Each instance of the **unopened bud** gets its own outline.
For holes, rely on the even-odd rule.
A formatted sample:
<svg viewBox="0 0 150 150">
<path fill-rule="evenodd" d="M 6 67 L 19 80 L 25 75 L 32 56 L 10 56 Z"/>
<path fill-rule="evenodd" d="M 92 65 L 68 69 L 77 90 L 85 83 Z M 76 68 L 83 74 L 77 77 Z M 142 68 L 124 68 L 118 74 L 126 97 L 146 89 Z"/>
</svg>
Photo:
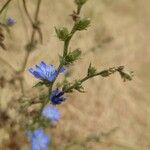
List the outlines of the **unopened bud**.
<svg viewBox="0 0 150 150">
<path fill-rule="evenodd" d="M 56 33 L 58 38 L 62 41 L 64 41 L 68 38 L 69 34 L 69 33 L 68 29 L 63 27 L 64 28 L 59 29 L 55 28 Z"/>
<path fill-rule="evenodd" d="M 86 18 L 78 20 L 75 24 L 75 30 L 80 30 L 78 31 L 84 30 L 88 29 L 87 28 L 90 24 L 90 19 L 84 19 Z"/>
</svg>

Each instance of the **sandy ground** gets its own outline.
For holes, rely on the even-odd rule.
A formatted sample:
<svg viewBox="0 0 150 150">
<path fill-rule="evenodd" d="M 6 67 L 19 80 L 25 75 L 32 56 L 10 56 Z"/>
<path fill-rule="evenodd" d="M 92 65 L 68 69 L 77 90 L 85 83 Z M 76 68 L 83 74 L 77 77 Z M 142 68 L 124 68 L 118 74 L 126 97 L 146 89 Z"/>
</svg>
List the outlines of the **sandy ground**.
<svg viewBox="0 0 150 150">
<path fill-rule="evenodd" d="M 51 135 L 56 144 L 56 149 L 61 150 L 64 145 L 73 142 L 79 144 L 73 144 L 68 150 L 78 150 L 82 149 L 99 150 L 149 150 L 150 148 L 150 99 L 150 72 L 148 68 L 150 64 L 150 51 L 149 46 L 150 36 L 150 0 L 90 0 L 83 9 L 82 14 L 92 19 L 92 23 L 89 29 L 81 33 L 76 34 L 71 43 L 72 48 L 80 47 L 83 52 L 82 58 L 72 66 L 72 72 L 73 76 L 70 80 L 84 76 L 86 72 L 85 68 L 88 68 L 89 61 L 100 70 L 111 67 L 120 65 L 124 65 L 128 68 L 134 71 L 135 76 L 133 82 L 123 82 L 117 73 L 108 78 L 101 78 L 99 77 L 92 79 L 84 84 L 87 93 L 82 94 L 77 92 L 71 95 L 67 95 L 67 101 L 59 107 L 62 113 L 62 117 L 60 122 L 55 129 L 52 129 Z M 69 15 L 75 7 L 72 0 L 43 0 L 40 17 L 42 24 L 42 30 L 44 37 L 44 43 L 38 47 L 36 51 L 32 52 L 28 61 L 27 68 L 37 63 L 41 60 L 58 65 L 58 54 L 62 54 L 62 44 L 56 37 L 54 30 L 54 26 L 66 26 L 70 28 L 72 24 Z M 21 1 L 14 0 L 7 11 L 7 16 L 13 16 L 16 20 L 16 25 L 11 28 L 11 37 L 6 34 L 6 39 L 5 41 L 8 48 L 7 52 L 0 49 L 0 57 L 9 62 L 18 70 L 21 66 L 24 55 L 24 45 L 29 38 L 31 29 L 26 17 L 23 11 Z M 11 86 L 7 84 L 5 87 L 0 89 L 0 103 L 1 109 L 7 108 L 7 104 L 17 93 L 20 89 Z M 0 76 L 4 75 L 7 79 L 11 78 L 11 71 L 4 62 L 0 59 L 1 68 L 0 69 Z M 26 90 L 30 89 L 37 80 L 34 80 L 32 76 L 25 70 L 24 74 L 26 82 L 25 84 Z M 11 140 L 8 134 L 9 130 L 3 126 L 0 130 L 0 145 L 4 141 Z M 85 147 L 81 144 L 87 136 L 96 136 L 100 134 L 100 141 L 87 142 Z M 35 0 L 31 2 L 28 0 L 31 14 L 35 7 Z M 13 114 L 14 110 L 10 110 L 9 114 Z M 0 7 L 4 2 L 0 1 Z M 4 150 L 8 148 L 3 148 Z"/>
</svg>

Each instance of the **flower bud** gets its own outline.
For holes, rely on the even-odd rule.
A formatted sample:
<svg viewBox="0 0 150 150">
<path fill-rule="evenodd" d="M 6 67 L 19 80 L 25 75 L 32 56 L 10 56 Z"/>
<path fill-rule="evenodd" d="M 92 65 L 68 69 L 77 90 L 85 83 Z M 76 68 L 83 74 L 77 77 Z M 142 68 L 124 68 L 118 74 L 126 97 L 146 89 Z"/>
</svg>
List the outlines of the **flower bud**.
<svg viewBox="0 0 150 150">
<path fill-rule="evenodd" d="M 88 29 L 87 28 L 90 24 L 90 19 L 87 19 L 86 18 L 78 20 L 75 24 L 75 30 L 80 30 L 78 31 L 84 30 Z"/>
<path fill-rule="evenodd" d="M 59 29 L 55 28 L 55 33 L 56 31 L 57 36 L 61 41 L 65 41 L 69 36 L 69 32 L 67 28 L 64 27 Z"/>
<path fill-rule="evenodd" d="M 75 49 L 77 50 L 71 51 L 69 52 L 64 59 L 63 63 L 64 65 L 68 65 L 73 63 L 77 60 L 78 60 L 81 54 L 81 53 L 80 49 Z"/>
</svg>

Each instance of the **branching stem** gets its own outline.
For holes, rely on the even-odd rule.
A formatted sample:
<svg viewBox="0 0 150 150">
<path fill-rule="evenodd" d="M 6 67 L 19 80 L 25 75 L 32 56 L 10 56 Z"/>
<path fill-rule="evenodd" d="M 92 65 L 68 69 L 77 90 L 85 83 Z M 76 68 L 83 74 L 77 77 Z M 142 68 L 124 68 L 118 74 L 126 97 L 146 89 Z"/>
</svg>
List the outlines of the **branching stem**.
<svg viewBox="0 0 150 150">
<path fill-rule="evenodd" d="M 38 20 L 39 12 L 40 10 L 41 0 L 38 0 L 37 6 L 34 18 L 34 22 L 33 22 L 31 17 L 29 13 L 27 7 L 26 2 L 27 1 L 23 0 L 23 4 L 25 12 L 29 20 L 32 25 L 32 29 L 31 38 L 29 43 L 31 46 L 29 47 L 31 48 L 25 51 L 25 55 L 23 63 L 21 68 L 19 72 L 19 73 L 23 73 L 26 67 L 32 48 L 33 43 L 34 45 L 35 40 L 35 36 L 37 28 L 35 28 L 35 24 L 37 24 Z M 20 80 L 20 82 L 23 95 L 24 93 L 23 80 Z"/>
<path fill-rule="evenodd" d="M 70 35 L 64 42 L 63 54 L 63 58 L 65 58 L 66 54 L 67 55 L 70 42 L 72 38 L 76 31 L 75 28 L 75 22 L 70 33 Z M 77 8 L 76 15 L 80 15 L 81 9 L 83 7 L 79 6 Z M 58 69 L 57 70 L 58 74 L 59 74 L 61 67 L 62 69 L 63 64 L 60 63 Z M 57 77 L 55 79 L 51 84 L 52 88 L 55 81 L 56 81 Z"/>
<path fill-rule="evenodd" d="M 34 22 L 33 22 L 31 17 L 30 16 L 28 12 L 27 7 L 25 0 L 23 0 L 24 8 L 27 15 L 29 19 L 32 24 L 32 25 L 37 23 L 38 21 L 39 12 L 40 10 L 41 0 L 38 0 L 37 6 L 34 18 Z M 23 64 L 21 70 L 21 72 L 23 72 L 27 64 L 30 54 L 31 50 L 27 50 L 25 56 Z M 31 39 L 29 43 L 32 45 L 34 42 L 35 38 L 36 28 L 33 27 L 32 34 L 31 35 Z"/>
</svg>

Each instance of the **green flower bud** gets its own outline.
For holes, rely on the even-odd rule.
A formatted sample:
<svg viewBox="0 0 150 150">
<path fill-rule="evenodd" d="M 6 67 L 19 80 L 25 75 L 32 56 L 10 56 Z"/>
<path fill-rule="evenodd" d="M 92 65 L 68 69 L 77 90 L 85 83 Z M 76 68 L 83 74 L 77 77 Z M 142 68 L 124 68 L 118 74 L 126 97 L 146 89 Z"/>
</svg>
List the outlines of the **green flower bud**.
<svg viewBox="0 0 150 150">
<path fill-rule="evenodd" d="M 81 51 L 78 49 L 75 50 L 71 52 L 72 51 L 68 52 L 68 53 L 65 57 L 64 59 L 61 55 L 60 58 L 60 62 L 64 65 L 69 65 L 73 63 L 77 60 L 78 60 L 81 54 Z"/>
<path fill-rule="evenodd" d="M 78 20 L 75 24 L 75 30 L 80 30 L 78 31 L 84 30 L 88 29 L 87 28 L 90 24 L 90 19 L 87 19 L 86 18 Z"/>
<path fill-rule="evenodd" d="M 56 31 L 57 36 L 61 41 L 65 41 L 69 36 L 69 32 L 67 28 L 64 27 L 59 29 L 55 28 L 55 33 Z"/>
</svg>

